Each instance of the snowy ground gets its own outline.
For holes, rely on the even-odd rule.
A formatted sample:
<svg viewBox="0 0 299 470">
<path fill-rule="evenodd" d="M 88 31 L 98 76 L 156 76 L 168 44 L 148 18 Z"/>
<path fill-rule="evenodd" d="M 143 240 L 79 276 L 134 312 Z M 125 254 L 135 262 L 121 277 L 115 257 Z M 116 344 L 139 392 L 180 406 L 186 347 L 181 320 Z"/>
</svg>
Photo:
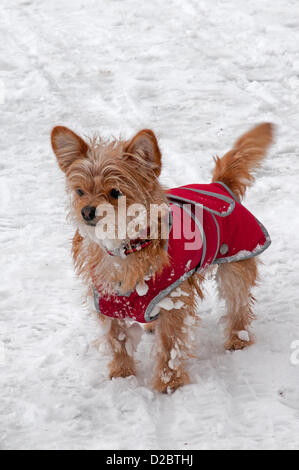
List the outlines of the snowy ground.
<svg viewBox="0 0 299 470">
<path fill-rule="evenodd" d="M 0 94 L 5 85 L 5 103 L 0 104 L 0 201 L 1 282 L 0 287 L 0 333 L 4 346 L 0 351 L 0 447 L 4 449 L 20 448 L 41 449 L 116 449 L 299 448 L 299 365 L 291 364 L 291 344 L 299 338 L 298 264 L 299 260 L 298 178 L 299 102 L 299 0 L 201 0 L 176 0 L 143 2 L 136 0 L 22 0 L 0 0 Z M 138 350 L 138 378 L 107 380 L 107 357 L 92 345 L 99 335 L 98 321 L 82 305 L 82 286 L 74 276 L 69 252 L 72 229 L 66 221 L 64 182 L 49 145 L 49 132 L 55 124 L 65 124 L 82 133 L 122 134 L 128 137 L 144 126 L 157 131 L 164 155 L 163 181 L 169 185 L 209 181 L 213 155 L 227 150 L 234 139 L 251 125 L 265 119 L 278 124 L 277 141 L 246 201 L 247 205 L 267 227 L 273 239 L 272 247 L 263 254 L 262 283 L 255 291 L 257 320 L 254 324 L 257 344 L 244 352 L 224 353 L 222 329 L 218 322 L 225 309 L 217 300 L 214 279 L 206 282 L 207 298 L 200 311 L 202 321 L 198 336 L 198 358 L 189 363 L 193 383 L 170 396 L 160 396 L 148 386 L 153 367 L 150 358 L 152 337 L 144 336 Z"/>
</svg>

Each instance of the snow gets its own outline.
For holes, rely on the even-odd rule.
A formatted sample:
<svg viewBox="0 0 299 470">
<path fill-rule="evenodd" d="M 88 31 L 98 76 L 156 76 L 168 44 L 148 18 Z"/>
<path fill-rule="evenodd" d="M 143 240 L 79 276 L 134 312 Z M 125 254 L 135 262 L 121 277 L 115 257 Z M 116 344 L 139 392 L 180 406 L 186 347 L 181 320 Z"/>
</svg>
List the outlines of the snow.
<svg viewBox="0 0 299 470">
<path fill-rule="evenodd" d="M 157 306 L 161 309 L 161 308 L 166 310 L 169 311 L 173 309 L 179 309 L 183 307 L 184 305 L 185 304 L 181 301 L 180 300 L 174 301 L 171 298 L 167 297 L 158 302 Z"/>
<path fill-rule="evenodd" d="M 181 353 L 180 349 L 179 344 L 176 343 L 174 348 L 170 351 L 170 360 L 168 361 L 168 365 L 170 369 L 174 370 L 178 370 L 179 369 Z"/>
<path fill-rule="evenodd" d="M 190 267 L 192 262 L 192 258 L 191 260 L 189 260 L 186 264 L 185 268 L 186 272 L 189 272 L 190 271 Z"/>
<path fill-rule="evenodd" d="M 1 0 L 0 11 L 0 123 L 1 128 L 0 199 L 1 284 L 0 289 L 0 448 L 5 449 L 246 449 L 293 449 L 299 447 L 299 375 L 298 352 L 291 347 L 299 340 L 298 289 L 299 239 L 298 197 L 299 75 L 299 5 L 297 0 L 253 0 L 249 3 L 238 0 L 183 0 L 141 2 L 134 0 L 75 0 L 69 1 Z M 50 149 L 49 135 L 53 125 L 66 125 L 83 134 L 99 131 L 105 137 L 121 134 L 127 138 L 143 127 L 155 129 L 164 155 L 162 181 L 167 186 L 210 181 L 212 156 L 228 150 L 235 139 L 254 124 L 265 120 L 277 123 L 277 140 L 246 199 L 246 205 L 268 229 L 272 239 L 272 246 L 262 254 L 261 282 L 255 290 L 257 318 L 253 326 L 256 342 L 251 348 L 233 353 L 223 351 L 224 338 L 219 319 L 225 313 L 223 304 L 218 301 L 213 278 L 205 283 L 206 300 L 199 308 L 201 320 L 197 333 L 196 357 L 189 359 L 191 384 L 168 396 L 161 396 L 152 390 L 150 382 L 153 371 L 152 351 L 155 347 L 154 336 L 143 335 L 137 349 L 137 377 L 109 381 L 107 370 L 110 355 L 94 346 L 101 335 L 101 325 L 82 303 L 84 288 L 74 275 L 70 255 L 71 225 L 66 219 L 67 202 L 63 179 Z"/>
<path fill-rule="evenodd" d="M 184 291 L 179 287 L 175 289 L 170 293 L 170 297 L 175 297 L 186 296 L 190 295 L 185 291 Z"/>
<path fill-rule="evenodd" d="M 128 336 L 126 342 L 126 349 L 128 353 L 128 354 L 132 356 L 136 351 L 141 340 L 143 334 L 143 330 L 140 324 L 139 324 L 135 322 L 128 328 L 127 333 Z"/>
<path fill-rule="evenodd" d="M 147 294 L 149 289 L 149 286 L 145 283 L 147 282 L 142 283 L 144 284 L 138 283 L 136 287 L 136 291 L 139 296 L 143 296 Z"/>
<path fill-rule="evenodd" d="M 243 341 L 248 342 L 250 341 L 250 338 L 248 332 L 245 330 L 243 330 L 238 332 L 238 338 Z"/>
<path fill-rule="evenodd" d="M 184 303 L 180 300 L 174 301 L 169 297 L 165 297 L 156 304 L 150 314 L 150 318 L 153 319 L 157 317 L 162 309 L 167 310 L 165 311 L 170 311 L 174 309 L 180 309 L 184 307 Z"/>
</svg>

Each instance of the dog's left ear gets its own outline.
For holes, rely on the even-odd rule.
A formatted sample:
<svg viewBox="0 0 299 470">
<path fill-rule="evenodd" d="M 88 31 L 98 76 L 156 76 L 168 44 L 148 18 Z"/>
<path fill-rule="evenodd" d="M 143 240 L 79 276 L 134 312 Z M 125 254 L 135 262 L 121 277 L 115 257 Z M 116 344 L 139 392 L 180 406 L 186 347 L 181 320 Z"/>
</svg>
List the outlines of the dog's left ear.
<svg viewBox="0 0 299 470">
<path fill-rule="evenodd" d="M 131 140 L 125 151 L 131 154 L 136 154 L 140 157 L 144 159 L 153 165 L 154 171 L 157 177 L 161 174 L 161 154 L 155 134 L 149 129 L 142 130 Z"/>
</svg>

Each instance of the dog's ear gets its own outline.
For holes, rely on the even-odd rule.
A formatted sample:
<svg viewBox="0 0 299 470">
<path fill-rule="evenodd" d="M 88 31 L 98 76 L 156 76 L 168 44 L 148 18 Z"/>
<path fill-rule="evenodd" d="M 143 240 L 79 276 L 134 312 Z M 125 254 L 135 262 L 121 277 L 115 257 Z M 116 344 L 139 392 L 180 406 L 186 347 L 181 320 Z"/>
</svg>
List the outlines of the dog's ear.
<svg viewBox="0 0 299 470">
<path fill-rule="evenodd" d="M 70 165 L 75 161 L 81 158 L 86 158 L 87 153 L 89 148 L 82 138 L 69 129 L 65 127 L 61 126 L 57 126 L 52 130 L 51 137 L 51 142 L 53 150 L 57 158 L 58 163 L 63 172 L 66 172 Z"/>
<path fill-rule="evenodd" d="M 161 154 L 155 134 L 150 129 L 144 129 L 139 132 L 129 143 L 125 151 L 131 154 L 136 154 L 147 161 L 152 164 L 155 173 L 158 178 L 161 172 Z"/>
</svg>

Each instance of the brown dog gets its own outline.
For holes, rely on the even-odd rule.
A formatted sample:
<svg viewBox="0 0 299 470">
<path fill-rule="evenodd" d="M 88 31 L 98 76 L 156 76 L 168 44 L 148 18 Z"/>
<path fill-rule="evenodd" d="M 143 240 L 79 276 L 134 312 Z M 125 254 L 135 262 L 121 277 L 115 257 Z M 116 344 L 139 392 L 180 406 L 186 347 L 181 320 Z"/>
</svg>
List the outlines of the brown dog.
<svg viewBox="0 0 299 470">
<path fill-rule="evenodd" d="M 97 208 L 109 204 L 117 211 L 120 196 L 126 195 L 126 208 L 133 204 L 140 203 L 148 210 L 152 204 L 168 204 L 167 196 L 158 179 L 161 171 L 161 153 L 154 133 L 149 130 L 140 131 L 131 141 L 105 142 L 94 138 L 87 142 L 65 127 L 54 127 L 52 134 L 52 145 L 59 165 L 66 176 L 67 188 L 70 194 L 72 205 L 71 214 L 77 227 L 73 242 L 73 256 L 76 270 L 90 288 L 96 281 L 104 285 L 107 291 L 122 293 L 134 290 L 138 284 L 143 284 L 145 276 L 159 274 L 169 262 L 168 254 L 164 247 L 165 240 L 157 237 L 141 250 L 132 251 L 129 256 L 121 256 L 124 239 L 116 238 L 108 243 L 97 241 L 96 226 L 99 221 Z M 158 320 L 147 328 L 155 330 L 158 343 L 157 352 L 157 363 L 153 386 L 160 392 L 172 391 L 189 382 L 189 376 L 186 370 L 185 361 L 192 351 L 192 337 L 190 333 L 196 322 L 196 292 L 203 298 L 200 284 L 204 277 L 195 273 L 169 295 L 181 307 L 171 310 L 161 308 Z M 227 307 L 227 349 L 241 349 L 253 343 L 253 337 L 248 328 L 254 317 L 252 310 L 253 299 L 251 291 L 257 280 L 257 258 L 253 257 L 244 261 L 221 264 L 218 269 L 217 277 L 220 295 L 225 299 Z M 272 140 L 273 126 L 269 124 L 262 124 L 241 137 L 230 152 L 222 158 L 216 158 L 213 180 L 225 183 L 240 200 L 244 196 L 246 189 L 254 180 L 253 173 L 259 167 Z M 110 366 L 110 377 L 124 377 L 135 374 L 135 365 L 132 351 L 127 347 L 128 333 L 128 322 L 124 319 L 105 319 L 111 324 L 107 336 L 113 356 Z"/>
</svg>

